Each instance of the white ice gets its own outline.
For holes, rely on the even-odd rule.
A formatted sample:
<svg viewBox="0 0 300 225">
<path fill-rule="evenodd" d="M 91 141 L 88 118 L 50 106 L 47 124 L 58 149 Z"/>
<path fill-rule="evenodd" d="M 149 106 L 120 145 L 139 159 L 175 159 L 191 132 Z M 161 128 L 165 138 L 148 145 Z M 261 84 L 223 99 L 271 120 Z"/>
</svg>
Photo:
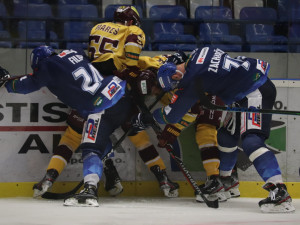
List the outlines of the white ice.
<svg viewBox="0 0 300 225">
<path fill-rule="evenodd" d="M 261 199 L 251 198 L 236 198 L 220 204 L 218 209 L 207 208 L 205 204 L 198 203 L 192 198 L 179 198 L 175 199 L 157 198 L 128 198 L 122 197 L 112 198 L 106 197 L 104 198 L 99 198 L 100 207 L 95 208 L 89 207 L 69 207 L 63 206 L 63 200 L 52 200 L 25 198 L 4 198 L 0 199 L 0 224 L 3 225 L 240 225 L 249 225 L 253 224 L 258 225 L 264 224 L 277 225 L 285 225 L 300 224 L 300 199 L 292 199 L 297 212 L 288 214 L 267 214 L 261 213 L 257 203 Z"/>
</svg>

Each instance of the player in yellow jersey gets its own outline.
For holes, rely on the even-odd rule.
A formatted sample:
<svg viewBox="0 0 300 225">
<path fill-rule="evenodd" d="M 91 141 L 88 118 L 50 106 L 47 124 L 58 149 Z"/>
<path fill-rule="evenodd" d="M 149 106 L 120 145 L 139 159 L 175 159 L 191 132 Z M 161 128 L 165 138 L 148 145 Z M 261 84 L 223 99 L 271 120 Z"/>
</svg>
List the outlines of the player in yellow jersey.
<svg viewBox="0 0 300 225">
<path fill-rule="evenodd" d="M 114 22 L 106 22 L 95 25 L 91 31 L 89 39 L 89 55 L 95 67 L 101 71 L 103 75 L 110 74 L 112 70 L 118 73 L 116 74 L 122 76 L 119 78 L 128 80 L 127 74 L 128 75 L 134 78 L 140 73 L 140 69 L 138 67 L 138 62 L 140 54 L 145 43 L 145 35 L 140 27 L 140 17 L 134 6 L 121 6 L 114 12 Z M 125 68 L 128 73 L 124 72 Z"/>
</svg>

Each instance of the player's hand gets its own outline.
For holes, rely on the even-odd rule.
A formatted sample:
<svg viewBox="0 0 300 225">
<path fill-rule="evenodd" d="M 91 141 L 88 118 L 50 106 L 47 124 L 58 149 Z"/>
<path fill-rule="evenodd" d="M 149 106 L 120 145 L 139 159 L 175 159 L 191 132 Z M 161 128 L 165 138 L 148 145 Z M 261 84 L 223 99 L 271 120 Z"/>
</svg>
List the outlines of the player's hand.
<svg viewBox="0 0 300 225">
<path fill-rule="evenodd" d="M 169 144 L 173 144 L 174 142 L 180 134 L 181 130 L 174 126 L 169 124 L 167 124 L 164 129 L 162 133 L 157 137 L 158 139 L 158 147 L 164 148 L 165 146 Z"/>
<path fill-rule="evenodd" d="M 147 129 L 152 124 L 153 118 L 151 114 L 141 113 L 139 113 L 135 116 L 134 116 L 131 122 L 132 122 L 132 127 L 133 127 L 135 132 L 138 132 Z"/>
<path fill-rule="evenodd" d="M 0 66 L 0 88 L 6 83 L 7 79 L 11 77 L 8 71 Z"/>
<path fill-rule="evenodd" d="M 184 63 L 188 59 L 187 55 L 182 51 L 180 50 L 178 51 L 172 55 L 169 56 L 167 60 L 167 62 L 170 62 L 175 64 L 176 65 Z"/>
</svg>

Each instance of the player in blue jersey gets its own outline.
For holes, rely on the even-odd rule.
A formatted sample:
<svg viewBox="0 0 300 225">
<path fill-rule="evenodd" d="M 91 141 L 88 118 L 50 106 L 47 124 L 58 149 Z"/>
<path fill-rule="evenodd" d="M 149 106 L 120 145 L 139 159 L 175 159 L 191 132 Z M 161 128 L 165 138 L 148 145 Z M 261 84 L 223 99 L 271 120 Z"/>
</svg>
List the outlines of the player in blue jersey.
<svg viewBox="0 0 300 225">
<path fill-rule="evenodd" d="M 218 48 L 208 47 L 194 49 L 186 63 L 177 65 L 170 63 L 165 64 L 158 70 L 158 80 L 162 88 L 167 91 L 177 88 L 177 98 L 170 104 L 162 108 L 155 110 L 152 115 L 157 122 L 164 124 L 175 123 L 179 121 L 182 117 L 192 106 L 196 102 L 200 99 L 201 104 L 206 105 L 207 101 L 205 92 L 220 97 L 222 101 L 229 105 L 233 103 L 245 108 L 252 107 L 264 109 L 272 109 L 276 96 L 276 89 L 274 85 L 267 76 L 269 71 L 270 66 L 267 62 L 257 59 L 242 57 L 231 58 L 228 54 Z M 242 148 L 252 162 L 259 174 L 266 183 L 263 188 L 270 192 L 270 197 L 260 201 L 259 206 L 263 212 L 291 212 L 295 210 L 292 204 L 291 198 L 287 191 L 286 185 L 283 182 L 281 172 L 276 158 L 272 152 L 267 148 L 264 142 L 269 137 L 270 131 L 271 114 L 249 113 L 235 113 L 229 120 L 218 132 L 218 142 L 220 153 L 220 174 L 225 182 L 230 176 L 237 159 L 237 147 L 240 137 L 242 141 Z M 133 126 L 140 127 L 150 125 L 151 119 L 145 113 L 137 117 Z"/>
<path fill-rule="evenodd" d="M 34 49 L 31 54 L 31 66 L 34 74 L 25 76 L 19 79 L 9 80 L 4 84 L 8 92 L 26 94 L 36 91 L 43 87 L 47 87 L 57 98 L 70 107 L 75 110 L 87 121 L 83 131 L 83 138 L 79 147 L 82 151 L 84 183 L 84 189 L 79 193 L 65 200 L 64 205 L 73 205 L 98 206 L 97 195 L 97 187 L 98 183 L 101 178 L 103 170 L 102 160 L 107 156 L 111 149 L 111 142 L 108 136 L 125 121 L 127 114 L 126 112 L 130 110 L 130 104 L 128 104 L 128 98 L 124 98 L 126 82 L 115 76 L 110 76 L 102 77 L 98 70 L 93 66 L 85 55 L 83 51 L 67 50 L 62 51 L 60 54 L 56 54 L 52 48 L 48 46 L 41 46 Z M 1 70 L 2 77 L 9 75 Z"/>
</svg>

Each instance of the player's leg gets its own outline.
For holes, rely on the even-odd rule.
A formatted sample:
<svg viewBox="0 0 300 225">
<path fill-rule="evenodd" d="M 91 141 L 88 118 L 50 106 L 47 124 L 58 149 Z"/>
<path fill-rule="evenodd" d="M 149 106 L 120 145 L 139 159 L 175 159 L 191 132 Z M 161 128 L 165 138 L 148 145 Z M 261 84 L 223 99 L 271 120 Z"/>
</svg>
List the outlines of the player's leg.
<svg viewBox="0 0 300 225">
<path fill-rule="evenodd" d="M 219 164 L 220 166 L 219 151 L 217 145 L 217 129 L 219 126 L 222 113 L 217 111 L 202 109 L 198 114 L 196 121 L 196 129 L 195 138 L 201 155 L 203 166 L 206 172 L 207 178 L 204 184 L 199 186 L 202 192 L 207 195 L 208 198 L 213 199 L 217 199 L 222 202 L 227 200 L 227 199 L 224 193 L 224 188 L 219 176 Z M 208 96 L 213 103 L 218 105 L 223 104 L 216 96 L 212 96 Z M 203 202 L 203 200 L 200 195 L 196 195 L 196 201 Z"/>
<path fill-rule="evenodd" d="M 231 130 L 228 130 L 228 126 L 222 127 L 218 130 L 217 136 L 219 153 L 220 159 L 220 179 L 224 186 L 225 196 L 226 194 L 227 199 L 236 196 L 240 196 L 239 189 L 239 181 L 232 174 L 232 172 L 235 167 L 237 160 L 238 152 L 237 145 L 240 137 L 239 133 L 239 120 L 236 120 L 235 132 L 231 133 Z M 236 118 L 239 118 L 239 114 L 237 112 Z"/>
<path fill-rule="evenodd" d="M 117 104 L 110 108 L 102 112 L 89 115 L 84 129 L 82 142 L 79 147 L 82 151 L 84 184 L 84 189 L 80 193 L 71 196 L 64 201 L 64 205 L 69 206 L 99 206 L 97 199 L 98 199 L 97 191 L 99 182 L 102 176 L 103 170 L 103 165 L 102 161 L 110 152 L 110 148 L 107 148 L 108 145 L 111 145 L 110 136 L 121 124 L 125 122 L 131 106 L 131 99 L 124 97 L 119 100 Z"/>
<path fill-rule="evenodd" d="M 68 116 L 67 121 L 68 126 L 61 139 L 58 145 L 54 150 L 46 171 L 46 173 L 42 180 L 34 185 L 33 188 L 34 192 L 33 197 L 38 197 L 42 195 L 51 188 L 53 184 L 57 178 L 61 173 L 71 158 L 73 153 L 77 149 L 81 142 L 81 135 L 84 123 L 84 119 L 79 116 L 73 109 Z"/>
<path fill-rule="evenodd" d="M 262 187 L 269 192 L 269 197 L 259 202 L 259 206 L 263 212 L 291 212 L 295 210 L 292 204 L 292 200 L 283 181 L 280 168 L 274 153 L 267 148 L 264 141 L 269 137 L 270 131 L 270 126 L 272 115 L 270 114 L 251 113 L 251 114 L 242 113 L 242 121 L 246 122 L 241 126 L 245 128 L 242 133 L 242 148 L 249 157 L 257 171 L 262 178 L 267 183 Z M 276 89 L 272 82 L 269 80 L 257 90 L 251 93 L 247 96 L 247 100 L 242 107 L 259 107 L 263 109 L 271 109 L 274 104 L 276 96 Z"/>
<path fill-rule="evenodd" d="M 114 167 L 113 158 L 109 158 L 104 161 L 104 165 L 105 183 L 105 190 L 112 196 L 116 196 L 123 192 L 123 187 L 121 183 L 121 179 L 115 166 Z"/>
<path fill-rule="evenodd" d="M 166 167 L 162 159 L 154 146 L 150 141 L 149 135 L 148 135 L 146 131 L 142 131 L 137 133 L 132 133 L 129 137 L 132 143 L 133 143 L 137 150 L 141 158 L 150 171 L 154 174 L 159 184 L 159 186 L 162 191 L 166 197 L 178 197 L 178 191 L 179 187 L 178 183 L 171 181 L 167 174 L 166 169 Z"/>
</svg>

